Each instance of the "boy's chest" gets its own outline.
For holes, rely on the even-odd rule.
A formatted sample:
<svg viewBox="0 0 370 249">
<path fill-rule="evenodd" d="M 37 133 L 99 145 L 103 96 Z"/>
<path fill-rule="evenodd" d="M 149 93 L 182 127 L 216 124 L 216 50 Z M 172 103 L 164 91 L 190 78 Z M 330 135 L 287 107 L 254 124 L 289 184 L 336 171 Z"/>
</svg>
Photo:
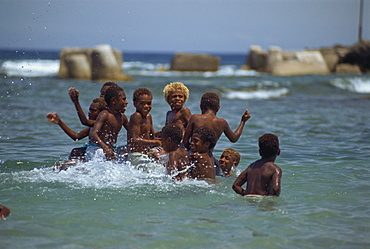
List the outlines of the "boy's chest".
<svg viewBox="0 0 370 249">
<path fill-rule="evenodd" d="M 145 133 L 150 132 L 152 128 L 152 124 L 149 119 L 145 118 L 143 118 L 140 123 L 139 125 L 140 129 L 140 132 L 144 134 Z"/>
</svg>

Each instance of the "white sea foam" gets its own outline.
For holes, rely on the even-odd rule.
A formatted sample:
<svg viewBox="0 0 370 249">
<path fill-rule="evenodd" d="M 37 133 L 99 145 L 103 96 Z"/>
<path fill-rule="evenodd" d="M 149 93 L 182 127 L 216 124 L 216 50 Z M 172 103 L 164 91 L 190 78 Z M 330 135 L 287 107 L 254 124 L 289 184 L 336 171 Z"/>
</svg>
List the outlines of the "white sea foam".
<svg viewBox="0 0 370 249">
<path fill-rule="evenodd" d="M 360 93 L 370 93 L 370 79 L 368 78 L 354 77 L 352 78 L 338 78 L 331 81 L 330 82 L 332 85 L 340 89 L 353 92 Z"/>
<path fill-rule="evenodd" d="M 4 72 L 6 75 L 11 76 L 38 77 L 54 76 L 58 73 L 59 67 L 59 60 L 20 60 L 16 61 L 4 61 L 0 67 L 0 71 Z"/>
<path fill-rule="evenodd" d="M 169 77 L 191 76 L 200 77 L 220 77 L 235 76 L 239 77 L 246 76 L 255 76 L 260 73 L 250 70 L 243 70 L 239 69 L 234 65 L 224 65 L 220 66 L 218 71 L 214 72 L 187 72 L 173 71 L 169 70 L 170 66 L 168 63 L 151 63 L 136 61 L 125 62 L 121 65 L 126 75 L 135 76 Z M 11 60 L 5 61 L 0 65 L 0 72 L 4 73 L 9 76 L 37 77 L 56 76 L 59 69 L 59 60 Z"/>
<path fill-rule="evenodd" d="M 179 185 L 194 185 L 198 186 L 209 187 L 209 184 L 203 181 L 189 180 L 185 180 L 181 182 L 174 181 L 170 176 L 166 175 L 165 169 L 161 164 L 157 167 L 144 170 L 131 165 L 129 162 L 124 163 L 102 162 L 88 162 L 86 163 L 80 163 L 65 170 L 58 172 L 53 170 L 53 168 L 36 168 L 32 170 L 16 172 L 12 173 L 13 179 L 22 182 L 33 182 L 37 183 L 41 182 L 58 183 L 67 184 L 73 188 L 92 188 L 103 189 L 108 188 L 112 189 L 131 188 L 149 185 L 157 186 L 155 188 L 173 188 Z"/>
<path fill-rule="evenodd" d="M 230 99 L 240 99 L 244 100 L 251 99 L 264 99 L 277 98 L 285 95 L 289 93 L 289 90 L 286 88 L 281 88 L 277 89 L 273 89 L 269 90 L 261 89 L 253 91 L 242 91 L 228 90 L 225 94 L 224 92 L 223 97 Z"/>
</svg>

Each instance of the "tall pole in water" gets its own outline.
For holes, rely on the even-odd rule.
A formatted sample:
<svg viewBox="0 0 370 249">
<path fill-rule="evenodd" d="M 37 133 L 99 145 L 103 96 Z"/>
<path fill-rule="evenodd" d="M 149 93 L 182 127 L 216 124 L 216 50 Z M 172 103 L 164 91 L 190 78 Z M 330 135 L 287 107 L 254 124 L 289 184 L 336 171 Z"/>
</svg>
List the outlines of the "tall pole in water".
<svg viewBox="0 0 370 249">
<path fill-rule="evenodd" d="M 363 0 L 360 0 L 360 8 L 359 23 L 358 39 L 358 42 L 361 42 L 362 40 L 362 26 L 363 10 Z"/>
</svg>

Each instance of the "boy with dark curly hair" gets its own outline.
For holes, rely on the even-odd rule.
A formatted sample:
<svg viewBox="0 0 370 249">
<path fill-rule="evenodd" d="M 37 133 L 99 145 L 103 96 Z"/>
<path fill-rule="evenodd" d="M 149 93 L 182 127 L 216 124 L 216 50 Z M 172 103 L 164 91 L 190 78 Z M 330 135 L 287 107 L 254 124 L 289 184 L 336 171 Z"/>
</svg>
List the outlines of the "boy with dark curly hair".
<svg viewBox="0 0 370 249">
<path fill-rule="evenodd" d="M 233 184 L 232 189 L 238 194 L 245 196 L 257 195 L 262 196 L 279 196 L 281 191 L 281 185 L 282 169 L 274 163 L 277 156 L 280 154 L 279 141 L 277 136 L 268 132 L 259 138 L 259 153 L 262 158 L 258 160 L 249 165 L 237 178 Z M 242 187 L 243 183 L 247 183 L 247 186 L 245 190 Z"/>
<path fill-rule="evenodd" d="M 215 165 L 213 156 L 212 151 L 216 143 L 216 135 L 214 131 L 209 127 L 201 126 L 194 130 L 192 136 L 190 145 L 190 149 L 191 153 L 189 157 L 193 167 L 191 171 L 191 177 L 196 179 L 201 180 L 215 179 L 216 173 Z"/>
<path fill-rule="evenodd" d="M 167 174 L 172 176 L 172 178 L 178 180 L 183 180 L 186 176 L 187 178 L 189 173 L 190 163 L 188 153 L 182 145 L 181 143 L 182 137 L 182 131 L 180 127 L 176 124 L 170 123 L 163 127 L 161 133 L 162 133 L 161 140 L 163 149 L 166 153 L 166 155 L 162 157 L 165 158 L 164 163 L 167 170 Z"/>
</svg>

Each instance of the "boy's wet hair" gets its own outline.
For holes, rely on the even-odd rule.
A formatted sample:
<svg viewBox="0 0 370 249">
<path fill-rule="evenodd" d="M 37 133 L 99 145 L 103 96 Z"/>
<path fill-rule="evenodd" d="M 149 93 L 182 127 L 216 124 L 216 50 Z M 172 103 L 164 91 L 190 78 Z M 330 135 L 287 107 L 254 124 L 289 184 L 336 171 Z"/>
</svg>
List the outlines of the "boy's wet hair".
<svg viewBox="0 0 370 249">
<path fill-rule="evenodd" d="M 177 142 L 175 143 L 180 143 L 182 139 L 183 136 L 181 128 L 176 124 L 172 123 L 168 124 L 162 128 L 161 136 L 164 138 L 166 138 L 171 137 L 173 141 Z"/>
<path fill-rule="evenodd" d="M 153 98 L 152 94 L 150 90 L 146 88 L 138 88 L 138 90 L 137 88 L 133 94 L 133 101 L 136 102 L 139 98 L 142 95 L 146 94 L 150 96 L 152 98 Z"/>
<path fill-rule="evenodd" d="M 109 86 L 109 87 L 114 85 L 118 85 L 114 82 L 110 81 L 109 82 L 105 82 L 102 87 L 103 88 L 107 86 Z"/>
<path fill-rule="evenodd" d="M 124 92 L 123 88 L 122 88 L 116 84 L 111 86 L 110 86 L 105 93 L 104 98 L 108 106 L 110 104 L 111 100 L 114 96 L 116 98 L 118 97 L 120 92 Z"/>
<path fill-rule="evenodd" d="M 233 156 L 234 160 L 235 163 L 236 161 L 236 165 L 238 165 L 240 161 L 241 157 L 240 153 L 236 150 L 231 148 L 227 148 L 226 150 L 225 148 L 223 152 L 227 152 L 231 154 Z"/>
<path fill-rule="evenodd" d="M 203 95 L 201 99 L 201 104 L 200 102 L 201 107 L 205 109 L 209 109 L 214 111 L 217 112 L 220 105 L 220 100 L 219 96 L 215 93 L 212 92 L 208 92 L 204 94 Z"/>
<path fill-rule="evenodd" d="M 93 103 L 98 103 L 99 105 L 99 110 L 101 111 L 107 108 L 107 104 L 104 98 L 103 97 L 99 97 L 94 99 L 93 98 Z"/>
<path fill-rule="evenodd" d="M 279 146 L 279 141 L 277 136 L 273 134 L 269 133 L 262 135 L 259 139 L 259 148 L 262 156 L 265 157 L 269 157 L 274 156 L 278 154 Z"/>
<path fill-rule="evenodd" d="M 183 92 L 184 96 L 184 101 L 186 102 L 189 97 L 189 90 L 183 83 L 179 82 L 173 82 L 166 85 L 163 91 L 164 93 L 164 98 L 168 103 L 168 98 L 172 92 L 176 91 L 174 90 L 179 90 Z"/>
<path fill-rule="evenodd" d="M 207 142 L 211 142 L 210 143 L 209 149 L 213 149 L 215 147 L 217 140 L 215 132 L 210 128 L 205 126 L 201 126 L 201 127 L 196 128 L 193 133 L 194 134 L 199 134 L 201 139 L 202 139 L 203 143 Z"/>
</svg>

